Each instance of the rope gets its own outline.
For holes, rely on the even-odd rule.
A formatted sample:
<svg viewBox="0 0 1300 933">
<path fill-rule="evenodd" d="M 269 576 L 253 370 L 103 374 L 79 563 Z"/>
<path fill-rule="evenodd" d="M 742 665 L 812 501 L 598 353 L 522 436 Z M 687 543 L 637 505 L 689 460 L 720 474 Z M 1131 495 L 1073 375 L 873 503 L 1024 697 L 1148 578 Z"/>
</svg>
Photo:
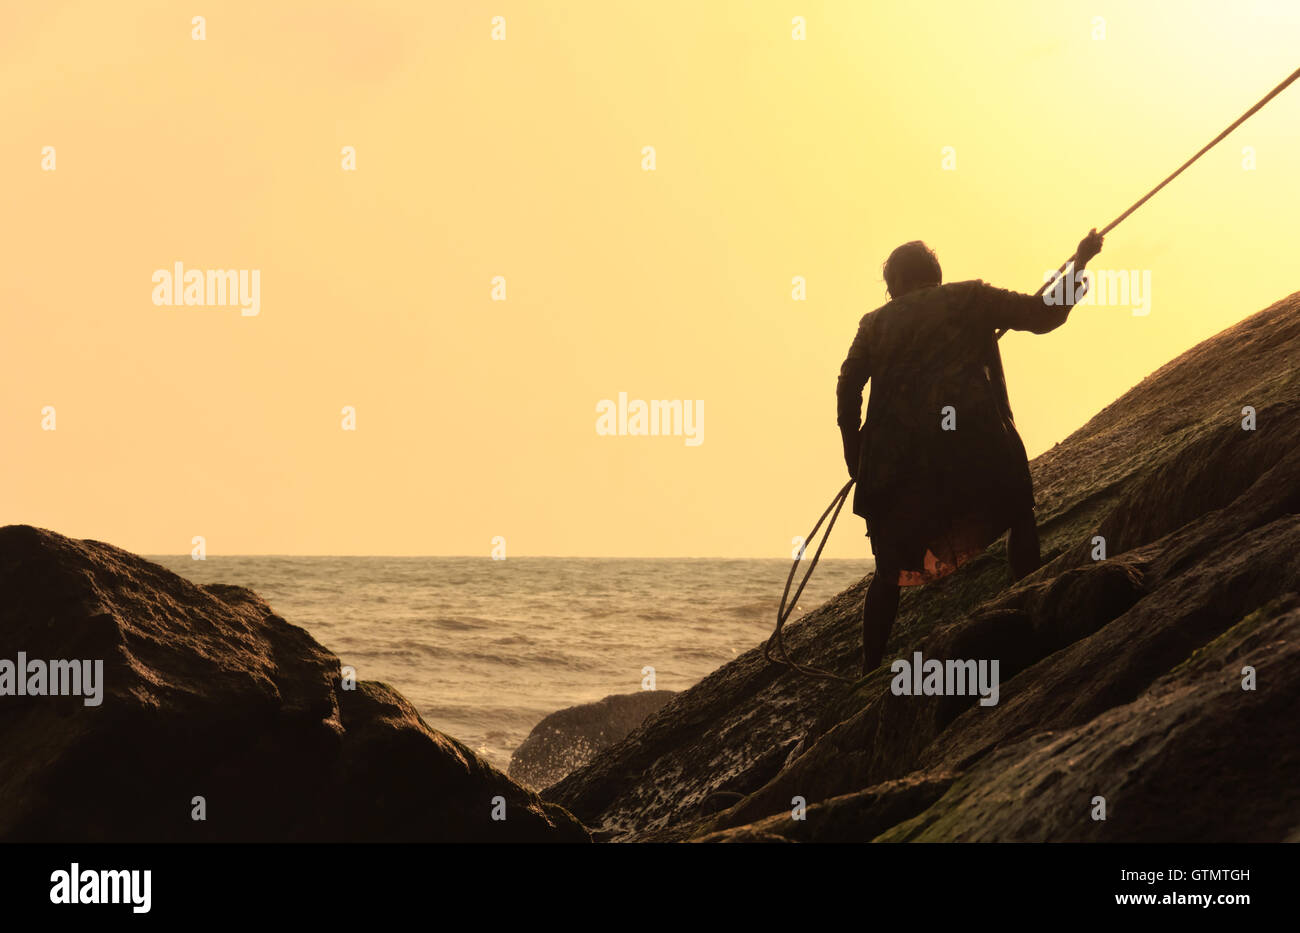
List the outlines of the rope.
<svg viewBox="0 0 1300 933">
<path fill-rule="evenodd" d="M 805 540 L 805 547 L 793 562 L 779 606 L 776 627 L 763 648 L 764 657 L 771 663 L 783 666 L 810 677 L 836 680 L 846 683 L 855 683 L 852 679 L 818 668 L 799 664 L 790 658 L 782 637 L 782 629 L 795 607 L 816 566 L 833 527 L 855 481 L 851 479 L 837 494 L 818 520 Z M 1112 230 L 1234 130 L 1300 77 L 1300 67 L 1173 172 L 1107 225 L 1099 233 L 1103 236 Z M 812 540 L 829 514 L 830 520 L 808 568 L 803 577 L 791 601 L 787 604 L 790 588 L 808 541 Z M 1049 285 L 1053 284 L 1076 257 L 1073 253 L 1056 271 L 1055 275 L 1040 286 L 1034 295 L 1041 295 Z M 999 340 L 1007 332 L 1003 329 L 994 336 Z M 780 657 L 773 657 L 773 650 L 779 652 Z"/>
<path fill-rule="evenodd" d="M 1163 180 L 1102 229 L 1099 234 L 1103 236 L 1117 226 L 1207 152 L 1294 82 L 1300 78 L 1300 67 L 1265 96 Z M 1041 295 L 1048 286 L 1054 284 L 1065 270 L 1076 259 L 1077 251 L 1058 267 L 1054 276 L 1043 283 L 1033 295 Z M 1007 331 L 1002 329 L 996 335 L 996 339 L 1000 339 Z"/>
<path fill-rule="evenodd" d="M 829 679 L 852 683 L 850 679 L 823 669 L 802 665 L 790 658 L 782 637 L 782 628 L 796 607 L 799 599 L 815 568 L 833 527 L 855 481 L 851 478 L 835 496 L 805 539 L 805 544 L 792 564 L 778 610 L 778 619 L 775 629 L 763 649 L 764 657 L 771 663 L 787 667 L 807 676 L 822 679 Z M 814 539 L 822 523 L 829 514 L 830 520 L 808 568 L 795 592 L 793 599 L 788 601 L 791 586 L 797 569 L 809 542 Z M 774 657 L 772 653 L 774 649 L 780 652 L 781 657 Z"/>
</svg>

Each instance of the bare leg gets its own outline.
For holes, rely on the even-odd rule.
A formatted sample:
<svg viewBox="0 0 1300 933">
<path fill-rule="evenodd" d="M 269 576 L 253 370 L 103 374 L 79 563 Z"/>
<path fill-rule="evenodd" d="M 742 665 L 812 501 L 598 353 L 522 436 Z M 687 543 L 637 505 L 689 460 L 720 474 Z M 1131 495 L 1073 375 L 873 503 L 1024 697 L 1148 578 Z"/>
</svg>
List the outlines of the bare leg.
<svg viewBox="0 0 1300 933">
<path fill-rule="evenodd" d="M 863 621 L 863 677 L 875 669 L 881 664 L 886 643 L 897 613 L 899 598 L 899 590 L 897 572 L 888 572 L 878 566 L 864 598 Z"/>
<path fill-rule="evenodd" d="M 1033 511 L 1028 509 L 1012 523 L 1007 545 L 1011 579 L 1013 583 L 1038 569 L 1041 563 L 1039 541 Z"/>
</svg>

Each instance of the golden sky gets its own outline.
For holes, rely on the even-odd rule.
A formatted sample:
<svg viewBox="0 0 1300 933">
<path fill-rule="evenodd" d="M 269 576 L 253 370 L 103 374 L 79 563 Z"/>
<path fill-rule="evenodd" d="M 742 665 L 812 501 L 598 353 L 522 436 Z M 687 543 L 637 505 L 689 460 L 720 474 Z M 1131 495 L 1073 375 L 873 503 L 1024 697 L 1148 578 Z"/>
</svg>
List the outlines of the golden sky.
<svg viewBox="0 0 1300 933">
<path fill-rule="evenodd" d="M 0 366 L 1 516 L 150 553 L 183 553 L 203 534 L 209 553 L 485 554 L 502 535 L 509 555 L 784 557 L 845 478 L 835 417 L 834 379 L 861 315 L 885 302 L 879 264 L 896 244 L 920 237 L 936 248 L 947 280 L 977 278 L 1030 292 L 1091 227 L 1104 225 L 1300 64 L 1300 2 L 815 2 L 811 0 L 470 2 L 203 2 L 46 2 L 0 6 L 0 246 L 4 339 Z M 1095 267 L 1150 272 L 1150 314 L 1084 307 L 1051 336 L 1009 335 L 1001 345 L 1016 419 L 1031 456 L 1054 444 L 1173 355 L 1296 289 L 1300 86 L 1292 87 L 1109 236 Z M 152 275 L 179 262 L 187 269 L 260 270 L 260 310 L 155 305 Z M 634 399 L 703 400 L 703 439 L 598 435 L 596 404 L 622 392 Z M 828 555 L 867 555 L 860 520 L 845 514 Z M 341 429 L 343 406 L 355 406 L 356 431 Z M 806 279 L 806 301 L 791 300 L 794 276 Z M 506 301 L 492 301 L 493 277 L 505 277 Z M 342 169 L 342 147 L 355 147 L 356 171 Z M 505 17 L 505 41 L 492 40 L 493 16 Z M 42 430 L 44 408 L 54 406 L 56 430 Z M 654 146 L 655 170 L 643 171 L 644 146 Z"/>
</svg>

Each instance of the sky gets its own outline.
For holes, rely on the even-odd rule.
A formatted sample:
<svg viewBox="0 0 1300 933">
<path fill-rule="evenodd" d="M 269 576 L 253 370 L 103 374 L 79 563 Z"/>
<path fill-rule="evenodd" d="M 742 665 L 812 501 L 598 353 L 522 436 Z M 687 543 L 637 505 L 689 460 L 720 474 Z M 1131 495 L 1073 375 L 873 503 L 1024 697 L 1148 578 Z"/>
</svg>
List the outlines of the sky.
<svg viewBox="0 0 1300 933">
<path fill-rule="evenodd" d="M 4 338 L 0 346 L 0 522 L 32 524 L 150 554 L 188 553 L 201 535 L 207 554 L 411 554 L 786 557 L 846 477 L 835 420 L 834 382 L 861 315 L 886 302 L 880 263 L 897 244 L 920 237 L 937 251 L 947 281 L 974 279 L 1031 292 L 1093 226 L 1102 227 L 1300 65 L 1300 5 L 1293 0 L 1210 2 L 767 2 L 248 2 L 52 2 L 0 5 L 0 291 Z M 1300 191 L 1300 85 L 1293 86 L 1111 234 L 1094 267 L 1150 278 L 1146 306 L 1082 306 L 1052 335 L 1008 334 L 1001 347 L 1017 425 L 1033 457 L 1181 351 L 1300 288 L 1294 254 Z M 156 274 L 175 270 L 243 270 L 258 303 L 160 304 Z M 597 411 L 619 399 L 682 401 L 696 416 L 694 435 L 601 433 Z M 845 513 L 826 555 L 868 556 L 861 520 Z"/>
</svg>

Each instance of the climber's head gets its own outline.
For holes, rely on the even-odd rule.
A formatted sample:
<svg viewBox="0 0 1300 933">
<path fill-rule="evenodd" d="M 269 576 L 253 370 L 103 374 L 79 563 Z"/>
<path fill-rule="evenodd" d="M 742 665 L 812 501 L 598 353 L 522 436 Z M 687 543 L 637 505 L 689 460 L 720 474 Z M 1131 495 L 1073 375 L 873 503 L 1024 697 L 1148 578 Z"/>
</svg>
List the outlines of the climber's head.
<svg viewBox="0 0 1300 933">
<path fill-rule="evenodd" d="M 920 288 L 937 285 L 942 281 L 940 265 L 933 251 L 920 240 L 906 243 L 898 247 L 890 254 L 883 267 L 885 282 L 891 298 L 896 298 Z"/>
</svg>

